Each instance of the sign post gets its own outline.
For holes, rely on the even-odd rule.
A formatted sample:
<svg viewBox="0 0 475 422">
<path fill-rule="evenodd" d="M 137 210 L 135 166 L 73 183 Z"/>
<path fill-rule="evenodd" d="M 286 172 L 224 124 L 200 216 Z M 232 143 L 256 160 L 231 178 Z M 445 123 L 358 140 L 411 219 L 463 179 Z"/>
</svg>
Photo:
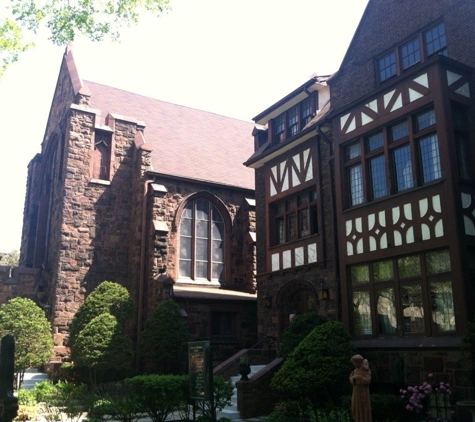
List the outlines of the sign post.
<svg viewBox="0 0 475 422">
<path fill-rule="evenodd" d="M 200 341 L 196 342 L 188 342 L 188 361 L 190 385 L 190 398 L 194 400 L 210 401 L 210 405 L 212 414 L 212 420 L 215 421 L 216 417 L 214 409 L 213 379 L 212 366 L 212 355 L 209 341 Z"/>
</svg>

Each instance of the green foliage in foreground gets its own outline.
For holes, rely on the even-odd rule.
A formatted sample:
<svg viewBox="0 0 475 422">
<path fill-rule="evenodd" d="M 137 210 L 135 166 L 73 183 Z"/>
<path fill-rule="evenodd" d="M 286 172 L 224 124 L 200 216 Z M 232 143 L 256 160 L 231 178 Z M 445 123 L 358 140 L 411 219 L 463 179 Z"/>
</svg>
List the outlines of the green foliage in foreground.
<svg viewBox="0 0 475 422">
<path fill-rule="evenodd" d="M 334 405 L 338 404 L 340 397 L 349 390 L 348 375 L 351 370 L 350 358 L 355 353 L 355 349 L 350 342 L 350 335 L 343 323 L 332 321 L 316 327 L 297 347 L 289 356 L 281 368 L 274 376 L 271 382 L 271 388 L 291 399 L 299 400 L 303 398 L 309 398 L 315 407 Z"/>
<path fill-rule="evenodd" d="M 159 304 L 145 324 L 139 342 L 139 352 L 142 358 L 147 362 L 155 364 L 156 368 L 159 373 L 179 373 L 183 362 L 186 361 L 187 351 L 187 344 L 189 340 L 189 333 L 187 325 L 180 312 L 178 305 L 173 300 L 169 299 Z"/>
<path fill-rule="evenodd" d="M 138 376 L 125 380 L 131 387 L 134 395 L 138 397 L 139 406 L 142 411 L 147 413 L 153 422 L 165 422 L 169 416 L 185 402 L 188 395 L 188 391 L 189 385 L 187 376 L 165 375 L 150 374 L 152 375 L 146 375 Z"/>
<path fill-rule="evenodd" d="M 288 356 L 298 345 L 315 327 L 329 321 L 328 318 L 317 314 L 313 312 L 297 315 L 283 333 L 282 340 L 279 346 L 279 356 Z"/>
<path fill-rule="evenodd" d="M 86 298 L 77 311 L 72 320 L 69 329 L 69 333 L 68 346 L 74 349 L 76 339 L 81 331 L 96 317 L 104 313 L 108 313 L 114 316 L 119 324 L 122 325 L 133 315 L 133 301 L 127 289 L 119 284 L 108 281 L 104 281 L 95 288 Z"/>
<path fill-rule="evenodd" d="M 15 358 L 14 369 L 19 381 L 18 388 L 22 384 L 24 376 L 25 370 L 31 367 L 38 367 L 48 363 L 53 354 L 53 341 L 51 333 L 51 326 L 45 316 L 44 311 L 31 300 L 26 298 L 15 298 L 0 306 L 0 339 L 7 334 L 12 334 L 15 341 Z"/>
</svg>

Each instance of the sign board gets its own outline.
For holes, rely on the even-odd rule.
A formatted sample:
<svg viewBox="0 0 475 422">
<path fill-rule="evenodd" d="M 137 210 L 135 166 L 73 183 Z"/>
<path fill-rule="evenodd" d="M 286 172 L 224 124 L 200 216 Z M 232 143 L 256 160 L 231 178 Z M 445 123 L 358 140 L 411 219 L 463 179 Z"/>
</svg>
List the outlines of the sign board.
<svg viewBox="0 0 475 422">
<path fill-rule="evenodd" d="M 190 387 L 190 398 L 198 400 L 211 400 L 211 357 L 209 341 L 201 341 L 199 342 L 188 342 L 188 358 Z"/>
</svg>

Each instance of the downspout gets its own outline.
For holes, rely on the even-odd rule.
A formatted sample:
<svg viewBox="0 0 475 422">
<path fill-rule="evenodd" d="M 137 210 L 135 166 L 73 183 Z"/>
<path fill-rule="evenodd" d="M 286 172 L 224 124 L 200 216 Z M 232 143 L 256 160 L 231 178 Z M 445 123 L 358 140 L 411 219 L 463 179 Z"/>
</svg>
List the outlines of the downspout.
<svg viewBox="0 0 475 422">
<path fill-rule="evenodd" d="M 138 308 L 137 321 L 137 343 L 139 340 L 142 327 L 143 309 L 144 281 L 145 281 L 146 260 L 145 251 L 146 253 L 147 215 L 147 200 L 148 186 L 152 183 L 156 181 L 155 175 L 152 179 L 145 180 L 143 188 L 142 209 L 142 217 L 141 222 L 142 226 L 141 233 L 140 265 L 139 276 Z M 137 366 L 139 362 L 137 358 L 136 362 Z"/>
</svg>

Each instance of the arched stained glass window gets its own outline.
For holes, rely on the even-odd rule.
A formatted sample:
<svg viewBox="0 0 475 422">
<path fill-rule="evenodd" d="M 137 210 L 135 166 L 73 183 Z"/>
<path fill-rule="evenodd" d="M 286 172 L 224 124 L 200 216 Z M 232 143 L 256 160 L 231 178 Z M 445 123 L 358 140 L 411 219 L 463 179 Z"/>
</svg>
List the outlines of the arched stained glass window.
<svg viewBox="0 0 475 422">
<path fill-rule="evenodd" d="M 186 278 L 196 281 L 204 280 L 213 281 L 223 280 L 224 274 L 224 221 L 219 211 L 210 201 L 200 198 L 189 202 L 184 209 L 181 218 L 179 231 L 180 235 L 179 276 L 180 280 Z"/>
</svg>

